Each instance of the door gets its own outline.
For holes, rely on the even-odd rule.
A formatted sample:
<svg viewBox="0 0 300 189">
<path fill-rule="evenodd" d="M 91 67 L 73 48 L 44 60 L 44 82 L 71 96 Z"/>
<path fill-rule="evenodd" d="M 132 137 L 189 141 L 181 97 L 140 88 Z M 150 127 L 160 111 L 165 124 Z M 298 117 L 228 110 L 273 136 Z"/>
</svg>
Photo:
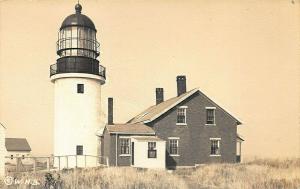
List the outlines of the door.
<svg viewBox="0 0 300 189">
<path fill-rule="evenodd" d="M 131 156 L 132 160 L 131 158 L 131 164 L 134 165 L 134 142 L 132 142 L 131 147 L 132 151 L 131 152 Z"/>
</svg>

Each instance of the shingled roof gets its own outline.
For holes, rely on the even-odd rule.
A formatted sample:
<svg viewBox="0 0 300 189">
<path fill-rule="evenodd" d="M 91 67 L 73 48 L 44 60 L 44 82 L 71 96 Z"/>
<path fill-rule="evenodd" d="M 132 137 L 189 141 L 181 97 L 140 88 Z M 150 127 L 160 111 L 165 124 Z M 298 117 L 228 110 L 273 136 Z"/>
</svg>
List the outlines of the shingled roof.
<svg viewBox="0 0 300 189">
<path fill-rule="evenodd" d="M 24 138 L 5 138 L 5 142 L 6 150 L 9 151 L 31 151 L 31 149 L 26 139 Z"/>
<path fill-rule="evenodd" d="M 184 100 L 193 94 L 198 91 L 198 89 L 194 89 L 192 90 L 187 92 L 179 96 L 175 97 L 172 98 L 158 104 L 150 107 L 130 120 L 129 119 L 128 123 L 138 123 L 142 122 L 147 123 L 152 121 L 160 116 L 176 105 Z"/>
<path fill-rule="evenodd" d="M 236 120 L 237 124 L 239 125 L 242 123 L 241 122 L 230 114 L 225 110 L 218 105 L 204 94 L 197 88 L 195 88 L 181 95 L 167 100 L 156 105 L 154 105 L 145 110 L 141 113 L 136 116 L 127 122 L 128 123 L 147 123 L 151 122 L 159 117 L 175 106 L 183 101 L 189 97 L 197 92 L 198 92 L 218 107 L 225 113 L 231 117 Z"/>
<path fill-rule="evenodd" d="M 106 127 L 109 133 L 127 134 L 143 134 L 154 135 L 155 133 L 155 131 L 150 127 L 141 123 L 133 124 L 128 124 L 124 123 L 126 124 L 121 124 L 107 125 Z"/>
<path fill-rule="evenodd" d="M 5 130 L 6 128 L 1 122 L 0 124 Z"/>
</svg>

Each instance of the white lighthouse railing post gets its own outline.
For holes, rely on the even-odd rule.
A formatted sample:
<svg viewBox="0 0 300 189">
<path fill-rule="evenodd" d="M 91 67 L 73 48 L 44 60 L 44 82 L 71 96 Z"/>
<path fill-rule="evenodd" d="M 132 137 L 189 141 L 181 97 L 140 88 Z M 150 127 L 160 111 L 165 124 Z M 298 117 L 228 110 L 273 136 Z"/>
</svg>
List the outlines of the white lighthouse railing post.
<svg viewBox="0 0 300 189">
<path fill-rule="evenodd" d="M 78 167 L 77 162 L 77 155 L 75 155 L 76 161 L 76 167 L 75 165 L 76 169 Z"/>
<path fill-rule="evenodd" d="M 34 162 L 33 167 L 33 171 L 36 172 L 36 161 L 37 163 L 36 158 L 33 158 Z"/>
<path fill-rule="evenodd" d="M 50 157 L 47 157 L 47 170 L 50 171 Z"/>
<path fill-rule="evenodd" d="M 60 170 L 60 156 L 58 156 L 58 170 Z"/>
<path fill-rule="evenodd" d="M 66 167 L 68 170 L 68 160 L 69 156 L 66 156 Z"/>
<path fill-rule="evenodd" d="M 106 164 L 108 168 L 109 166 L 109 159 L 110 158 L 106 157 Z"/>
<path fill-rule="evenodd" d="M 84 158 L 85 156 L 85 169 L 87 166 L 87 161 L 86 160 L 87 156 L 85 154 Z"/>
<path fill-rule="evenodd" d="M 16 172 L 19 172 L 20 166 L 19 160 L 20 162 L 19 157 L 16 157 Z"/>
</svg>

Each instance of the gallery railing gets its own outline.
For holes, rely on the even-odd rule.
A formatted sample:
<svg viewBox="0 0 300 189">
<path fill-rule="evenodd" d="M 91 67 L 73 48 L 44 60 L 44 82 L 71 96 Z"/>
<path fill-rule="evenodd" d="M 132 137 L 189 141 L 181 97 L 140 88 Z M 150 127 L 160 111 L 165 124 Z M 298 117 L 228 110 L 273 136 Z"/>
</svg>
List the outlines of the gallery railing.
<svg viewBox="0 0 300 189">
<path fill-rule="evenodd" d="M 50 76 L 52 76 L 56 74 L 67 73 L 85 73 L 97 75 L 101 76 L 104 78 L 106 78 L 106 71 L 105 67 L 104 67 L 97 62 L 88 62 L 90 63 L 84 62 L 75 62 L 77 61 L 71 62 L 61 62 L 54 64 L 53 63 L 50 67 Z"/>
</svg>

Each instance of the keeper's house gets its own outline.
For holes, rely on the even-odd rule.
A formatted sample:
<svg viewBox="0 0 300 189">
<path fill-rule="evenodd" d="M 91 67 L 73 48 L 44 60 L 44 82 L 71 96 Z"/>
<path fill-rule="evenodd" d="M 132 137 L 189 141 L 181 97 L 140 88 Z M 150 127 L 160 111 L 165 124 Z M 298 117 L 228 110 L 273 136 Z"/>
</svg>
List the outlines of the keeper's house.
<svg viewBox="0 0 300 189">
<path fill-rule="evenodd" d="M 195 166 L 199 164 L 215 162 L 226 162 L 231 163 L 240 162 L 241 158 L 241 143 L 243 139 L 237 135 L 237 127 L 241 122 L 215 103 L 198 89 L 186 91 L 186 76 L 177 76 L 177 96 L 168 100 L 164 101 L 163 88 L 156 88 L 156 105 L 150 107 L 124 124 L 113 124 L 113 99 L 109 97 L 108 104 L 108 123 L 104 129 L 103 133 L 100 137 L 101 145 L 101 155 L 109 157 L 109 164 L 115 166 L 128 166 L 148 168 L 169 168 Z"/>
</svg>

